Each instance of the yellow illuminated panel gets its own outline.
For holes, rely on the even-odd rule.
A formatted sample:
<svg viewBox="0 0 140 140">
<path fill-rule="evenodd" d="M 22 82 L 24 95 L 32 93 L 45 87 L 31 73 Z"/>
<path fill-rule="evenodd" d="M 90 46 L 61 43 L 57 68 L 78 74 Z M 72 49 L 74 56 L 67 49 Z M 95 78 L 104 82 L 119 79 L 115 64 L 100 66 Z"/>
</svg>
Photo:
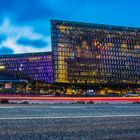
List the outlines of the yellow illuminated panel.
<svg viewBox="0 0 140 140">
<path fill-rule="evenodd" d="M 5 69 L 5 66 L 0 65 L 0 70 L 1 70 Z"/>
</svg>

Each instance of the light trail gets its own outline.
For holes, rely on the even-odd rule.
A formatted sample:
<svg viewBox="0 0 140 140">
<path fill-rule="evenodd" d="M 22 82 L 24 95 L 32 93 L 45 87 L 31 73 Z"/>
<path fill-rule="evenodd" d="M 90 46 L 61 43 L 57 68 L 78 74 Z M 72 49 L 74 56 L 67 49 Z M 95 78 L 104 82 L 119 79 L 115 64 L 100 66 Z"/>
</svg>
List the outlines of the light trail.
<svg viewBox="0 0 140 140">
<path fill-rule="evenodd" d="M 39 101 L 83 101 L 87 102 L 91 101 L 96 102 L 140 102 L 140 97 L 56 97 L 40 96 L 23 96 L 23 95 L 21 96 L 17 95 L 19 96 L 11 95 L 12 96 L 4 95 L 0 95 L 0 99 L 15 100 L 27 100 L 36 101 L 34 100 Z"/>
</svg>

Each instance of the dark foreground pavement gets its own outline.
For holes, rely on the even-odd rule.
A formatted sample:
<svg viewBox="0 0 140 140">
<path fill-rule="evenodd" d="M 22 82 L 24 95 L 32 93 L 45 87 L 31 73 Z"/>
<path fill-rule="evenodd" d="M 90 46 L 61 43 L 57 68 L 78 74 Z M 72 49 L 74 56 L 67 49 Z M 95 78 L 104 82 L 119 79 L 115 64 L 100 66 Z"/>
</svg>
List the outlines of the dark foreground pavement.
<svg viewBox="0 0 140 140">
<path fill-rule="evenodd" d="M 140 105 L 129 104 L 122 105 L 124 104 L 115 104 L 111 105 L 107 104 L 103 105 L 74 105 L 69 105 L 6 105 L 0 106 L 0 140 L 107 140 L 140 140 Z"/>
</svg>

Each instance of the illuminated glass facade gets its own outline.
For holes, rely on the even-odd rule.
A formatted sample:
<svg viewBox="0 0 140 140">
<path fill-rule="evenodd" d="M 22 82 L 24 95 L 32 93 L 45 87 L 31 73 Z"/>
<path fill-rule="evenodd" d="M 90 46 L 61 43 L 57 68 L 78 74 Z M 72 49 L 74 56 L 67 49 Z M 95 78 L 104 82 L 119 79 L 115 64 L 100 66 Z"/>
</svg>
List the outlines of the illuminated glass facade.
<svg viewBox="0 0 140 140">
<path fill-rule="evenodd" d="M 46 83 L 59 84 L 59 83 L 66 84 L 96 85 L 100 84 L 121 84 L 131 84 L 140 85 L 140 29 L 136 28 L 114 26 L 93 24 L 72 22 L 55 20 L 51 20 L 51 34 L 52 48 L 52 52 L 32 53 L 23 54 L 7 55 L 0 55 L 0 80 L 8 80 L 27 79 L 33 81 L 42 81 Z"/>
<path fill-rule="evenodd" d="M 140 29 L 136 28 L 124 27 L 104 25 L 93 24 L 72 22 L 63 21 L 55 20 L 51 20 L 51 30 L 52 48 L 54 68 L 54 78 L 55 82 L 60 83 L 70 83 L 105 84 L 140 84 Z"/>
<path fill-rule="evenodd" d="M 53 77 L 52 57 L 52 53 L 50 52 L 45 52 L 41 53 L 30 53 L 24 54 L 6 55 L 1 55 L 0 58 L 0 80 L 21 79 L 25 79 L 33 81 L 42 81 L 46 83 L 52 83 L 54 82 Z"/>
</svg>

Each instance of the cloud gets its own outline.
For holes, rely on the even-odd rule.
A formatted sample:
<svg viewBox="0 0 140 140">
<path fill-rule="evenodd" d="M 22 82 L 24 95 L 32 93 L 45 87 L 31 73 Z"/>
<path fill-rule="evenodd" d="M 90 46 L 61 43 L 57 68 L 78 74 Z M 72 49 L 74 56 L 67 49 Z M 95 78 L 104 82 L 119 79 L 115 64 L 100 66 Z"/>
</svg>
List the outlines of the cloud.
<svg viewBox="0 0 140 140">
<path fill-rule="evenodd" d="M 14 18 L 19 22 L 24 23 L 22 22 L 27 22 L 39 19 L 46 18 L 44 19 L 51 17 L 53 15 L 53 11 L 50 8 L 43 4 L 42 0 L 0 0 L 0 11 L 1 15 L 9 16 L 9 15 L 13 18 Z"/>
<path fill-rule="evenodd" d="M 0 43 L 2 43 L 5 39 L 6 41 L 7 36 L 3 34 L 0 34 Z"/>
<path fill-rule="evenodd" d="M 50 38 L 50 36 L 46 36 L 42 34 L 35 32 L 34 33 L 33 27 L 27 26 L 16 26 L 11 24 L 9 18 L 5 18 L 1 26 L 0 27 L 0 33 L 6 36 L 6 39 L 2 41 L 0 45 L 0 49 L 2 49 L 5 45 L 7 49 L 11 49 L 13 52 L 14 53 L 21 53 L 36 52 L 47 51 L 51 51 Z M 28 40 L 28 44 L 26 41 L 26 44 L 19 42 L 21 43 L 16 43 L 21 39 L 22 39 L 25 38 Z M 39 45 L 43 45 L 40 48 Z M 34 46 L 37 45 L 38 45 L 38 47 Z M 0 53 L 1 55 L 1 51 Z M 41 43 L 42 41 L 42 44 Z"/>
<path fill-rule="evenodd" d="M 1 55 L 6 54 L 12 54 L 13 52 L 13 50 L 7 47 L 1 47 L 0 49 L 0 53 Z"/>
<path fill-rule="evenodd" d="M 21 38 L 17 40 L 17 43 L 21 45 L 27 46 L 31 46 L 35 47 L 39 48 L 37 47 L 41 48 L 46 46 L 47 44 L 47 42 L 46 42 L 41 39 L 31 40 L 27 38 Z"/>
</svg>

